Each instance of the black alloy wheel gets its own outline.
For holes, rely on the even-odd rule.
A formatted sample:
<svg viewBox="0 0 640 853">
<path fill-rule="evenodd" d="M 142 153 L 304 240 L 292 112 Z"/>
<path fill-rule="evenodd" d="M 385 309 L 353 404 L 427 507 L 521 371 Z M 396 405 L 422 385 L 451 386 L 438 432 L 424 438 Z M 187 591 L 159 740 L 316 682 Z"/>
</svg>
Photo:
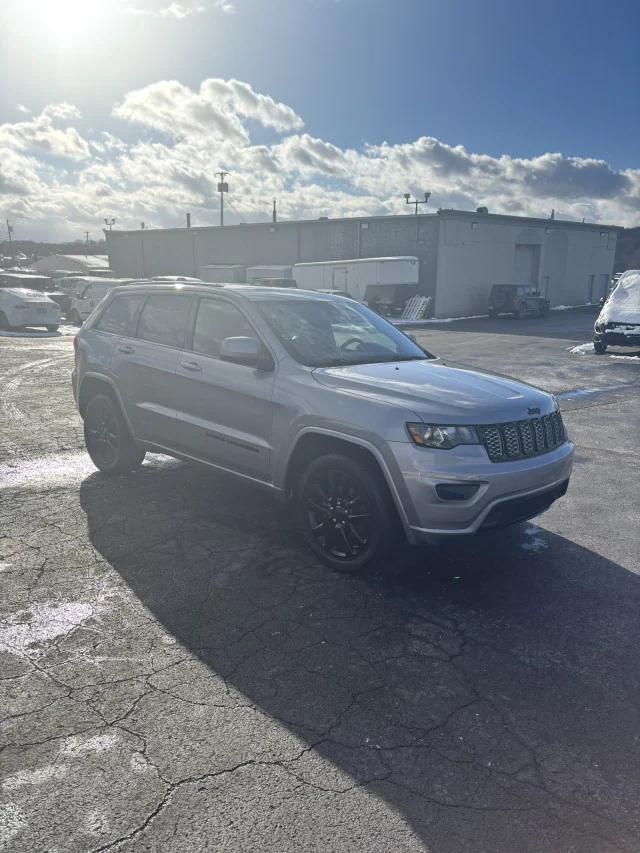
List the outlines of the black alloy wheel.
<svg viewBox="0 0 640 853">
<path fill-rule="evenodd" d="M 129 434 L 118 407 L 108 395 L 98 394 L 88 403 L 84 417 L 84 434 L 86 448 L 92 460 L 98 469 L 106 473 L 126 473 L 139 467 L 145 457 L 145 451 L 137 446 Z"/>
<path fill-rule="evenodd" d="M 600 354 L 604 354 L 607 348 L 607 344 L 603 341 L 599 340 L 594 340 L 594 349 L 595 353 Z"/>
<path fill-rule="evenodd" d="M 298 488 L 297 503 L 302 530 L 308 545 L 324 563 L 342 572 L 357 572 L 386 552 L 392 542 L 395 523 L 395 513 L 386 488 L 372 472 L 351 458 L 336 453 L 315 459 L 303 474 Z"/>
</svg>

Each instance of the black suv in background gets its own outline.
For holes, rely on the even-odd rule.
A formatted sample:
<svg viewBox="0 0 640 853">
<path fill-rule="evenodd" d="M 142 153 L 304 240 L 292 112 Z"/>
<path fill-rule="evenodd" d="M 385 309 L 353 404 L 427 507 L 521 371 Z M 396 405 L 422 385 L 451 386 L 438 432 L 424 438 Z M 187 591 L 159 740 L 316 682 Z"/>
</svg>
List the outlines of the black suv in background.
<svg viewBox="0 0 640 853">
<path fill-rule="evenodd" d="M 501 314 L 512 314 L 523 320 L 528 315 L 545 317 L 549 314 L 550 302 L 540 294 L 536 288 L 529 285 L 506 284 L 492 286 L 488 306 L 488 313 L 491 318 Z"/>
</svg>

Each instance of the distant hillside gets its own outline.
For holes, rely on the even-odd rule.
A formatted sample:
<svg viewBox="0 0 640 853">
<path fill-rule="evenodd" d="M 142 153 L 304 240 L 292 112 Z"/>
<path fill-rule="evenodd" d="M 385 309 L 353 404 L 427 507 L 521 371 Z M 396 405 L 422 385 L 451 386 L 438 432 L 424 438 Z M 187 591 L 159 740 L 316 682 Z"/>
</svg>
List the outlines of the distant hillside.
<svg viewBox="0 0 640 853">
<path fill-rule="evenodd" d="M 614 272 L 619 272 L 629 269 L 640 269 L 640 227 L 626 229 L 618 236 L 614 268 Z"/>
</svg>

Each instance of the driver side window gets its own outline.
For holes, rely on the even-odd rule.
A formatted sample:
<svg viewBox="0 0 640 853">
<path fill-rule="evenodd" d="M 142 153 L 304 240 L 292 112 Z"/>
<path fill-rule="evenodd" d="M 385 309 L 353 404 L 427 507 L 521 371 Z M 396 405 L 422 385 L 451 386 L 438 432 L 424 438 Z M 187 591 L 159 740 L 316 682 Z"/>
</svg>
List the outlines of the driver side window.
<svg viewBox="0 0 640 853">
<path fill-rule="evenodd" d="M 192 350 L 199 353 L 215 358 L 219 358 L 221 346 L 224 339 L 239 336 L 255 338 L 259 340 L 259 336 L 245 317 L 235 306 L 222 300 L 210 299 L 200 299 L 194 328 Z"/>
</svg>

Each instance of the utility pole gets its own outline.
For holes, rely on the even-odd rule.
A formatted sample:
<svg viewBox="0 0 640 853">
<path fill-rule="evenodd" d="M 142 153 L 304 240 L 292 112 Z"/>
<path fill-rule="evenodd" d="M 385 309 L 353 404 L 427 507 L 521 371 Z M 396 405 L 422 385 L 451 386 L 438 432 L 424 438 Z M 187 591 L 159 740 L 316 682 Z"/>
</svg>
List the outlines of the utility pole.
<svg viewBox="0 0 640 853">
<path fill-rule="evenodd" d="M 88 255 L 89 239 L 90 232 L 89 231 L 85 231 L 86 245 L 86 250 L 85 257 Z"/>
<path fill-rule="evenodd" d="M 12 265 L 16 266 L 15 265 L 15 256 L 13 248 L 12 235 L 13 231 L 13 227 L 10 223 L 7 217 L 6 222 L 8 237 L 10 247 L 10 251 L 12 259 Z"/>
<path fill-rule="evenodd" d="M 276 199 L 273 200 L 272 220 L 275 225 L 277 222 L 277 214 L 276 203 Z"/>
<path fill-rule="evenodd" d="M 431 194 L 430 192 L 424 192 L 424 200 L 411 200 L 410 193 L 405 193 L 404 196 L 407 205 L 415 205 L 415 215 L 418 216 L 418 206 L 422 204 L 427 204 Z"/>
<path fill-rule="evenodd" d="M 225 182 L 225 176 L 230 173 L 222 170 L 215 173 L 220 179 L 217 188 L 220 195 L 220 226 L 224 226 L 224 194 L 228 192 L 228 183 Z"/>
</svg>

